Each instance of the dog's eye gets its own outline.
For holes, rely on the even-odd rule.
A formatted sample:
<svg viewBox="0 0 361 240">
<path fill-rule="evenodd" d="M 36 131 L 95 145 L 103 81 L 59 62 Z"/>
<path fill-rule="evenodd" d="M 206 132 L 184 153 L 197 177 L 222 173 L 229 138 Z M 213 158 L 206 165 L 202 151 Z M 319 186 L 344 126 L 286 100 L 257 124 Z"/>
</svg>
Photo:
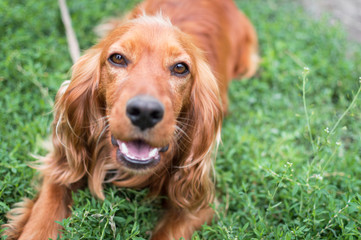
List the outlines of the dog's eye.
<svg viewBox="0 0 361 240">
<path fill-rule="evenodd" d="M 171 67 L 171 71 L 172 75 L 180 76 L 182 77 L 188 74 L 189 73 L 189 69 L 187 64 L 183 63 L 178 63 L 176 64 Z"/>
<path fill-rule="evenodd" d="M 116 53 L 114 54 L 113 54 L 109 57 L 108 61 L 114 65 L 122 67 L 126 67 L 127 65 L 127 61 L 123 55 Z"/>
</svg>

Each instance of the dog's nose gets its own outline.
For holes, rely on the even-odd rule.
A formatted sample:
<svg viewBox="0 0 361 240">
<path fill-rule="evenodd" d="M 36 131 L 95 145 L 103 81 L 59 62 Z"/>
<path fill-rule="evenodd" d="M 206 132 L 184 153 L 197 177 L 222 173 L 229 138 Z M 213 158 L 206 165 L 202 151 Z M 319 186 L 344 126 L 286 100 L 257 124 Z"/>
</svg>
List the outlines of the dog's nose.
<svg viewBox="0 0 361 240">
<path fill-rule="evenodd" d="M 146 95 L 139 95 L 132 98 L 127 102 L 126 109 L 126 113 L 129 119 L 131 120 L 132 124 L 138 127 L 142 130 L 144 130 L 152 127 L 162 120 L 164 113 L 164 108 L 163 104 L 153 97 Z"/>
</svg>

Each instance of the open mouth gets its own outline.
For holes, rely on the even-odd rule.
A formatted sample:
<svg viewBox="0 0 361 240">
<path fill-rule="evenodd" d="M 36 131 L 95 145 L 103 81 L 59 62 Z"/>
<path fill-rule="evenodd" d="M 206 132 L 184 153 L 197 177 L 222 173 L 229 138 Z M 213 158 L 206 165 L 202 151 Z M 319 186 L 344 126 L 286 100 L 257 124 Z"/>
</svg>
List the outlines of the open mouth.
<svg viewBox="0 0 361 240">
<path fill-rule="evenodd" d="M 158 148 L 152 147 L 143 140 L 136 140 L 125 142 L 115 139 L 112 135 L 111 140 L 113 145 L 117 147 L 116 155 L 117 161 L 124 163 L 127 167 L 135 169 L 141 169 L 148 168 L 154 166 L 158 164 L 160 160 L 160 153 L 168 151 L 168 145 L 162 148 Z"/>
</svg>

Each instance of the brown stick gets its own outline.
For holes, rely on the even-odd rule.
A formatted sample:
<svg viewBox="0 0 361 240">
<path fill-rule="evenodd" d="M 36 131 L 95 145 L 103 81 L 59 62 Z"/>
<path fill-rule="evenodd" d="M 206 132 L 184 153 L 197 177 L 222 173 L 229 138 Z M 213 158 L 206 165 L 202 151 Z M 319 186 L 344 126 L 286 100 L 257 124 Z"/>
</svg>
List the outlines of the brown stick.
<svg viewBox="0 0 361 240">
<path fill-rule="evenodd" d="M 67 40 L 69 48 L 69 50 L 73 63 L 75 63 L 80 56 L 80 51 L 78 42 L 74 31 L 72 27 L 71 20 L 68 9 L 66 4 L 66 0 L 58 0 L 61 13 L 62 19 L 66 32 Z"/>
</svg>

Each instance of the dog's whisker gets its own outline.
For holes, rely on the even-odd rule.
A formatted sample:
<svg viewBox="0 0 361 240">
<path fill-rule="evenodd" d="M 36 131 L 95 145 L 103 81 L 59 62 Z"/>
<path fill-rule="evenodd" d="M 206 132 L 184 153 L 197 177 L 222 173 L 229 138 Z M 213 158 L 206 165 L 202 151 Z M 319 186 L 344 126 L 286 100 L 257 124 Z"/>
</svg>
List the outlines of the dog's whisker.
<svg viewBox="0 0 361 240">
<path fill-rule="evenodd" d="M 100 140 L 105 132 L 109 129 L 110 125 L 108 123 L 103 129 L 98 138 L 96 143 L 96 147 L 98 145 Z"/>
<path fill-rule="evenodd" d="M 107 123 L 109 120 L 110 116 L 108 115 L 106 115 L 102 117 L 95 120 L 95 122 L 97 122 L 105 120 Z"/>
<path fill-rule="evenodd" d="M 175 130 L 177 138 L 181 139 L 182 138 L 189 143 L 191 143 L 191 139 L 188 135 L 181 127 L 178 126 L 177 125 Z"/>
<path fill-rule="evenodd" d="M 186 127 L 192 129 L 194 128 L 194 124 L 186 122 L 178 121 L 176 121 L 176 124 L 181 127 Z"/>
<path fill-rule="evenodd" d="M 191 119 L 186 117 L 177 117 L 177 120 L 182 120 L 184 122 L 194 123 L 194 120 Z"/>
</svg>

